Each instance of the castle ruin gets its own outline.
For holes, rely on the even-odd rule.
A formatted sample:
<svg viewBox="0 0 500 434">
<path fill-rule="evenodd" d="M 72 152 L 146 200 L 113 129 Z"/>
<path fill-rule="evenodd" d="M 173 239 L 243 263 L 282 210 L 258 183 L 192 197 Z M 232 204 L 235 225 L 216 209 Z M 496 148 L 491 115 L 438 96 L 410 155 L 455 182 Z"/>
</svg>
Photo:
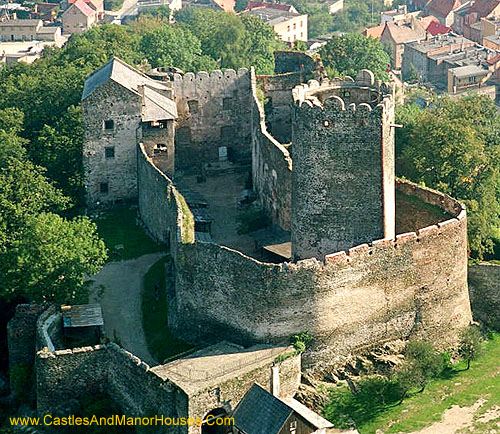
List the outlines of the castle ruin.
<svg viewBox="0 0 500 434">
<path fill-rule="evenodd" d="M 225 340 L 240 346 L 280 345 L 296 333 L 308 331 L 315 339 L 302 358 L 302 370 L 318 374 L 340 362 L 345 355 L 398 339 L 424 337 L 442 348 L 456 343 L 458 331 L 470 323 L 471 313 L 467 289 L 467 220 L 464 205 L 444 194 L 394 177 L 394 87 L 374 80 L 371 71 L 361 71 L 355 79 L 297 82 L 297 74 L 261 78 L 246 69 L 181 74 L 144 74 L 115 58 L 86 79 L 82 100 L 87 203 L 90 209 L 137 200 L 142 221 L 152 236 L 167 246 L 173 261 L 173 285 L 168 289 L 169 329 L 178 337 L 194 344 L 213 345 Z M 250 190 L 271 223 L 254 236 L 237 234 L 234 217 L 237 213 L 238 192 Z M 267 124 L 256 81 L 265 80 L 264 95 L 274 116 Z M 416 202 L 439 208 L 442 218 L 431 217 L 414 206 Z M 114 387 L 123 387 L 109 370 L 103 375 Z M 121 356 L 113 346 L 104 350 L 114 359 Z M 283 143 L 277 141 L 268 130 L 279 130 Z M 206 214 L 214 213 L 209 231 Z"/>
</svg>

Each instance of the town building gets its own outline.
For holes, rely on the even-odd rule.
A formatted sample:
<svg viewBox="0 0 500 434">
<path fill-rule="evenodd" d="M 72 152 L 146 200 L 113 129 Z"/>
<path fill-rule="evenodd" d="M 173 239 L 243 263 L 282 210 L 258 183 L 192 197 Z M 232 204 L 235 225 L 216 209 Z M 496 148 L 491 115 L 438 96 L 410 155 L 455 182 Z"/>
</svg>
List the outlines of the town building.
<svg viewBox="0 0 500 434">
<path fill-rule="evenodd" d="M 33 14 L 32 12 L 32 17 L 41 19 L 45 22 L 54 22 L 58 14 L 60 7 L 59 3 L 37 3 L 34 7 Z"/>
<path fill-rule="evenodd" d="M 325 3 L 328 8 L 328 12 L 332 15 L 344 9 L 344 0 L 327 0 Z"/>
<path fill-rule="evenodd" d="M 7 41 L 11 42 L 18 41 L 45 41 L 58 42 L 61 37 L 61 27 L 44 27 L 42 20 L 36 19 L 27 19 L 25 20 L 9 20 L 0 22 L 0 41 Z"/>
<path fill-rule="evenodd" d="M 267 24 L 273 28 L 283 42 L 292 43 L 296 41 L 302 41 L 307 42 L 308 38 L 308 15 L 298 13 L 294 6 L 285 4 L 275 3 L 258 2 L 250 1 L 245 10 L 240 14 L 247 14 L 257 16 Z"/>
<path fill-rule="evenodd" d="M 442 24 L 449 27 L 454 23 L 454 14 L 455 10 L 461 6 L 461 0 L 432 0 L 426 7 L 426 11 L 431 15 L 435 16 L 440 22 Z"/>
<path fill-rule="evenodd" d="M 474 92 L 488 95 L 492 99 L 496 99 L 496 85 L 498 81 L 499 55 L 496 51 L 478 45 L 462 36 L 451 33 L 406 44 L 403 60 L 403 76 L 408 75 L 417 70 L 420 75 L 420 81 L 430 83 L 439 90 L 454 95 L 459 95 L 465 92 Z"/>
<path fill-rule="evenodd" d="M 387 22 L 380 38 L 380 42 L 387 43 L 392 47 L 393 61 L 393 67 L 400 70 L 402 63 L 402 58 L 406 44 L 410 42 L 417 41 L 425 38 L 426 32 L 424 28 L 416 18 L 412 17 L 410 23 L 406 24 L 393 22 Z"/>
<path fill-rule="evenodd" d="M 500 0 L 477 0 L 467 2 L 456 15 L 456 18 L 454 24 L 454 28 L 461 33 L 467 38 L 479 43 L 481 43 L 483 37 L 482 32 L 483 30 L 482 19 L 495 19 L 500 18 Z"/>
<path fill-rule="evenodd" d="M 235 0 L 186 0 L 182 2 L 182 7 L 194 7 L 205 8 L 214 10 L 218 11 L 222 11 L 231 13 L 235 13 Z"/>
<path fill-rule="evenodd" d="M 81 33 L 89 29 L 99 21 L 99 14 L 97 10 L 93 8 L 83 0 L 77 0 L 68 7 L 63 13 L 62 18 L 63 30 L 64 34 L 72 34 Z"/>
</svg>

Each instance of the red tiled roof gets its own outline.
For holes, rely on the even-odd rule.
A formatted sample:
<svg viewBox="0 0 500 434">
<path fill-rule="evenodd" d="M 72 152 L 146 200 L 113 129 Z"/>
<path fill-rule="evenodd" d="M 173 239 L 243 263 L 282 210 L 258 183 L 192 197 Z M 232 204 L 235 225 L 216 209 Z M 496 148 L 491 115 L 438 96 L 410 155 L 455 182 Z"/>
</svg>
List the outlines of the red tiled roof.
<svg viewBox="0 0 500 434">
<path fill-rule="evenodd" d="M 427 31 L 433 36 L 435 36 L 439 34 L 445 34 L 449 33 L 452 29 L 438 22 L 434 21 L 433 21 L 426 27 L 426 31 Z"/>
<path fill-rule="evenodd" d="M 76 0 L 74 4 L 73 5 L 79 9 L 84 15 L 88 17 L 93 15 L 96 12 L 83 0 Z"/>
<path fill-rule="evenodd" d="M 432 0 L 428 7 L 430 13 L 438 16 L 442 18 L 447 17 L 450 13 L 461 5 L 460 0 Z"/>
<path fill-rule="evenodd" d="M 269 8 L 292 12 L 294 11 L 294 7 L 291 5 L 276 3 L 259 2 L 255 1 L 249 1 L 247 5 L 246 10 L 249 10 L 257 8 Z"/>
<path fill-rule="evenodd" d="M 487 60 L 488 64 L 492 65 L 498 62 L 499 60 L 500 62 L 500 54 L 498 54 L 498 55 L 492 58 Z"/>
<path fill-rule="evenodd" d="M 499 4 L 500 6 L 500 0 L 476 0 L 470 9 L 470 13 L 477 13 L 479 18 L 487 17 Z"/>
<path fill-rule="evenodd" d="M 385 24 L 369 28 L 366 28 L 363 32 L 364 36 L 369 37 L 371 37 L 380 40 L 381 37 L 385 27 Z"/>
</svg>

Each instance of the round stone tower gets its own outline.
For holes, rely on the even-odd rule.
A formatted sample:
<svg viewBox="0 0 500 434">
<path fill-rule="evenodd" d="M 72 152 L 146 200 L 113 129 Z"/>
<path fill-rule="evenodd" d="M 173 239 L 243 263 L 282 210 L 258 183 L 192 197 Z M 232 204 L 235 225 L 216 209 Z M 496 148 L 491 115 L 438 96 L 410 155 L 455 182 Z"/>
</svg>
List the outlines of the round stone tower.
<svg viewBox="0 0 500 434">
<path fill-rule="evenodd" d="M 325 255 L 350 248 L 377 239 L 395 237 L 394 117 L 394 87 L 384 83 L 375 83 L 373 73 L 363 69 L 354 80 L 348 76 L 346 81 L 332 81 L 320 84 L 313 80 L 292 90 L 295 104 L 292 127 L 292 255 L 294 260 L 312 258 L 323 259 Z"/>
</svg>

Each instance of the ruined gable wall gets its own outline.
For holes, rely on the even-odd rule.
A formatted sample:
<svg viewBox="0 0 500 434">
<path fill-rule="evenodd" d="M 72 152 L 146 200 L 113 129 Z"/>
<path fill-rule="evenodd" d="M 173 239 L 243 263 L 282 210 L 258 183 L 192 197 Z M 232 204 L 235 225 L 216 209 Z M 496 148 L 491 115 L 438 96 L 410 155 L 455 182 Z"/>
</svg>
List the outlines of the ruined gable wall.
<svg viewBox="0 0 500 434">
<path fill-rule="evenodd" d="M 137 169 L 138 177 L 138 194 L 139 210 L 141 218 L 149 232 L 157 241 L 164 243 L 173 248 L 180 239 L 180 233 L 182 229 L 182 219 L 175 193 L 175 188 L 169 178 L 156 167 L 151 159 L 147 155 L 144 147 L 141 143 L 138 147 L 138 165 Z"/>
<path fill-rule="evenodd" d="M 100 86 L 82 102 L 83 142 L 83 160 L 86 186 L 87 204 L 90 208 L 103 204 L 127 200 L 133 200 L 137 198 L 137 130 L 141 122 L 141 97 L 110 80 L 106 83 Z M 106 131 L 104 127 L 104 120 L 114 120 L 114 129 Z M 114 158 L 106 158 L 105 147 L 114 147 Z M 108 183 L 109 190 L 107 194 L 100 193 L 100 183 Z"/>
<path fill-rule="evenodd" d="M 230 157 L 235 161 L 249 162 L 251 155 L 250 137 L 251 133 L 251 103 L 250 72 L 245 68 L 241 68 L 236 72 L 230 69 L 224 71 L 200 72 L 196 74 L 187 73 L 183 76 L 175 73 L 173 81 L 174 94 L 179 116 L 176 128 L 176 168 L 183 170 L 191 170 L 204 163 L 214 162 L 218 161 L 218 148 L 223 145 L 228 147 Z M 197 156 L 194 162 L 193 155 Z"/>
<path fill-rule="evenodd" d="M 241 343 L 280 341 L 295 333 L 307 330 L 315 337 L 315 346 L 305 357 L 305 367 L 319 369 L 324 365 L 335 362 L 335 358 L 361 348 L 373 346 L 389 340 L 422 334 L 441 346 L 453 343 L 458 330 L 469 323 L 471 316 L 467 290 L 467 269 L 466 218 L 460 204 L 447 196 L 401 180 L 397 187 L 407 194 L 415 195 L 450 211 L 457 217 L 414 233 L 399 235 L 395 241 L 389 239 L 361 245 L 347 252 L 338 252 L 327 256 L 325 263 L 313 259 L 300 261 L 295 264 L 266 264 L 247 257 L 236 251 L 212 244 L 200 243 L 182 246 L 179 252 L 179 263 L 183 265 L 177 270 L 177 304 L 173 306 L 171 326 L 179 336 L 191 342 L 216 341 L 224 338 Z"/>
<path fill-rule="evenodd" d="M 257 98 L 255 75 L 252 68 L 252 168 L 253 186 L 258 195 L 260 201 L 274 223 L 279 225 L 286 230 L 290 230 L 291 224 L 291 185 L 292 161 L 288 150 L 276 140 L 266 129 L 264 112 Z"/>
</svg>

